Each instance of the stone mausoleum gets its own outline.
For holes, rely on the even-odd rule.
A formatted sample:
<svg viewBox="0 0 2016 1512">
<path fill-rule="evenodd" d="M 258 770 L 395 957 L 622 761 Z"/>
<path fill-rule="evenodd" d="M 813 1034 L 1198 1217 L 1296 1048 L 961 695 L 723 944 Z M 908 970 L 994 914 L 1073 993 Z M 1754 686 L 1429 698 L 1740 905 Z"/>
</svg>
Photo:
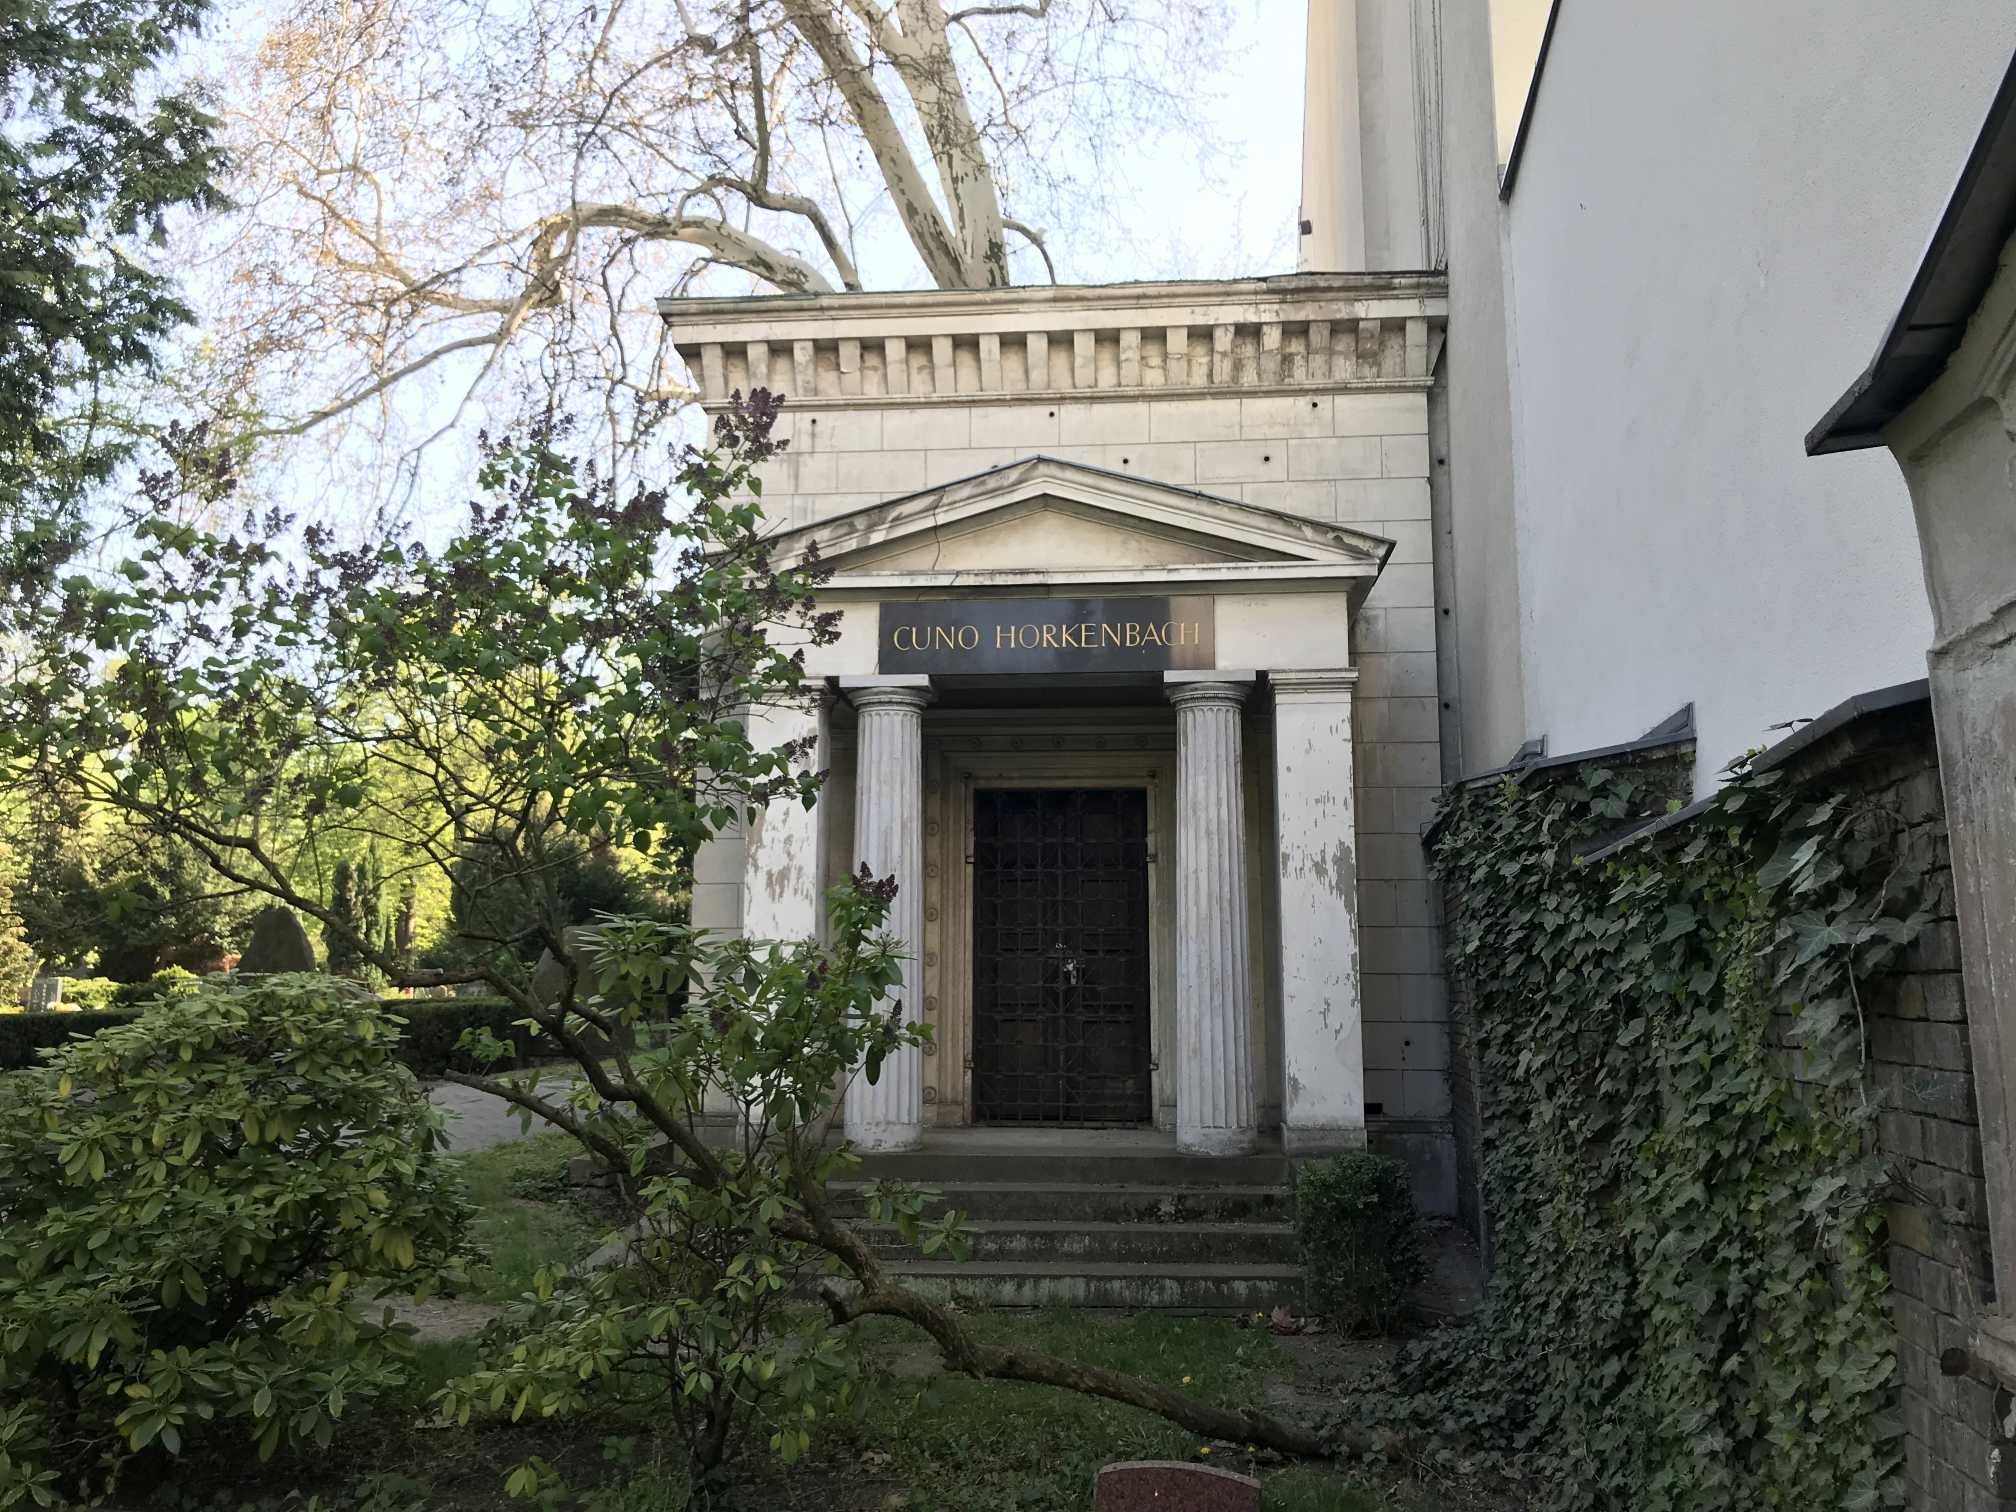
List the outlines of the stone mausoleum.
<svg viewBox="0 0 2016 1512">
<path fill-rule="evenodd" d="M 865 1148 L 903 1151 L 971 1126 L 1129 1131 L 1203 1157 L 1384 1147 L 1406 1154 L 1427 1207 L 1451 1209 L 1447 1033 L 1433 908 L 1418 837 L 1440 783 L 1431 392 L 1447 311 L 1437 275 L 1305 274 L 1253 281 L 665 301 L 673 338 L 712 410 L 756 386 L 786 394 L 787 452 L 767 468 L 762 499 L 785 563 L 815 550 L 832 571 L 820 604 L 841 614 L 839 641 L 807 652 L 816 693 L 800 707 L 751 710 L 760 740 L 813 736 L 830 779 L 815 809 L 781 803 L 696 858 L 695 923 L 777 940 L 818 935 L 824 889 L 861 863 L 900 882 L 892 929 L 910 947 L 906 1007 L 934 1028 L 929 1049 L 848 1090 L 847 1132 Z"/>
</svg>

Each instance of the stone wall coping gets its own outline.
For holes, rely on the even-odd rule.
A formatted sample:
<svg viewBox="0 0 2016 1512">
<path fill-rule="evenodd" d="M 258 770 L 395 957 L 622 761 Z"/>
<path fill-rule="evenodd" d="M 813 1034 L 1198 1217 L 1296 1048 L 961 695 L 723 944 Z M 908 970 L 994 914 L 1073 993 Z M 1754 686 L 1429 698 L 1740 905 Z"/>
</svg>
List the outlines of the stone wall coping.
<svg viewBox="0 0 2016 1512">
<path fill-rule="evenodd" d="M 1927 743 L 1932 739 L 1929 684 L 1923 679 L 1851 696 L 1758 755 L 1751 768 L 1760 772 L 1781 769 L 1799 786 L 1811 785 L 1860 761 L 1914 743 Z M 1627 847 L 1684 826 L 1712 805 L 1714 793 L 1581 855 L 1584 861 L 1598 862 Z"/>
<path fill-rule="evenodd" d="M 1354 318 L 1362 314 L 1447 316 L 1448 279 L 1440 273 L 1318 273 L 1229 280 L 1152 281 L 1101 285 L 1022 285 L 999 289 L 850 292 L 697 298 L 665 297 L 655 302 L 679 345 L 749 339 L 751 325 L 829 337 L 889 332 L 940 334 L 988 329 L 1026 329 L 1029 316 L 1062 317 L 1042 329 L 1105 328 L 1158 324 L 1208 325 L 1229 319 L 1272 319 Z"/>
</svg>

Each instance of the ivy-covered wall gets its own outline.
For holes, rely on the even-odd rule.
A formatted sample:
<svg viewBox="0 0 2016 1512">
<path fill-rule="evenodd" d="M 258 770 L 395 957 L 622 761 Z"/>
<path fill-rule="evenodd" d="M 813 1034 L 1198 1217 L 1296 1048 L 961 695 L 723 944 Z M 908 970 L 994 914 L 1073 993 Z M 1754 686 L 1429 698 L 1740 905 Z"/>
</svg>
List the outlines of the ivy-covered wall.
<svg viewBox="0 0 2016 1512">
<path fill-rule="evenodd" d="M 1416 1353 L 1411 1414 L 1469 1431 L 1552 1472 L 1562 1507 L 1730 1509 L 1809 1507 L 2001 1508 L 2016 1465 L 1996 1437 L 1998 1394 L 1988 1382 L 1939 1374 L 1941 1352 L 1961 1340 L 1982 1279 L 1981 1183 L 1929 719 L 1921 697 L 1818 722 L 1758 761 L 1707 804 L 1679 815 L 1661 753 L 1563 764 L 1455 792 L 1428 841 L 1446 891 L 1458 1126 L 1475 1129 L 1463 1170 L 1496 1267 L 1480 1327 Z"/>
</svg>

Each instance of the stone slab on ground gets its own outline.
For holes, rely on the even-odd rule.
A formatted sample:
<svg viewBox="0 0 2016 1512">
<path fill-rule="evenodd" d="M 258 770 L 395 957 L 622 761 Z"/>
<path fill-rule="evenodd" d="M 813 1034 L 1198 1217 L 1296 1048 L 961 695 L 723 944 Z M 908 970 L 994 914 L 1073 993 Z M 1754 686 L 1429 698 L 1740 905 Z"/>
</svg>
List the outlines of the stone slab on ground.
<svg viewBox="0 0 2016 1512">
<path fill-rule="evenodd" d="M 1093 1512 L 1261 1512 L 1261 1484 L 1257 1479 L 1231 1471 L 1178 1461 L 1147 1461 L 1110 1464 L 1098 1472 Z"/>
</svg>

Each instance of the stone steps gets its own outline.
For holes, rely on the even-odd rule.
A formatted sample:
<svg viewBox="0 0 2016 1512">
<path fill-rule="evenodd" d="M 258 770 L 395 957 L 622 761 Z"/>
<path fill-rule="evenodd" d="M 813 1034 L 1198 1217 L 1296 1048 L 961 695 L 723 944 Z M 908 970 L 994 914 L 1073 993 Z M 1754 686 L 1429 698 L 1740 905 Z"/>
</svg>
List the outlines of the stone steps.
<svg viewBox="0 0 2016 1512">
<path fill-rule="evenodd" d="M 1297 1265 L 1298 1257 L 1294 1229 L 1285 1223 L 1178 1223 L 1033 1220 L 1022 1222 L 973 1222 L 962 1226 L 969 1245 L 968 1264 L 1010 1263 L 1161 1265 Z M 926 1259 L 890 1225 L 868 1224 L 861 1229 L 880 1255 L 898 1261 Z"/>
<path fill-rule="evenodd" d="M 976 1222 L 1141 1223 L 1285 1223 L 1292 1215 L 1292 1199 L 1285 1187 L 1269 1185 L 1147 1186 L 1067 1182 L 970 1182 L 961 1180 L 926 1184 L 932 1195 L 929 1212 L 957 1209 Z M 860 1215 L 862 1181 L 831 1183 L 836 1209 L 850 1216 Z"/>
<path fill-rule="evenodd" d="M 894 1276 L 932 1296 L 970 1306 L 1253 1312 L 1302 1302 L 1301 1272 L 1293 1228 L 1292 1167 L 1278 1149 L 1231 1158 L 1178 1154 L 1167 1131 L 976 1130 L 934 1131 L 920 1150 L 866 1154 L 848 1178 L 829 1185 L 834 1212 L 860 1227 Z M 924 1256 L 889 1224 L 865 1217 L 864 1188 L 877 1181 L 903 1183 L 929 1191 L 926 1219 L 949 1208 L 965 1213 L 972 1252 L 967 1262 Z"/>
<path fill-rule="evenodd" d="M 1180 1155 L 1165 1132 L 976 1131 L 930 1137 L 921 1150 L 866 1155 L 849 1180 L 833 1184 L 836 1210 L 860 1221 L 893 1275 L 936 1297 L 972 1306 L 1251 1312 L 1300 1303 L 1302 1288 L 1294 1230 L 1290 1163 L 1276 1150 L 1225 1158 Z M 903 1242 L 893 1226 L 861 1218 L 863 1188 L 872 1181 L 904 1182 L 932 1193 L 927 1215 L 949 1208 L 966 1214 L 971 1251 L 965 1263 L 925 1256 Z"/>
<path fill-rule="evenodd" d="M 1199 1312 L 1263 1312 L 1278 1306 L 1298 1306 L 1302 1292 L 1301 1269 L 1293 1265 L 1240 1263 L 1125 1263 L 1038 1261 L 901 1262 L 888 1266 L 889 1275 L 935 1299 L 977 1307 L 1014 1308 L 1070 1308 Z"/>
<path fill-rule="evenodd" d="M 1207 1157 L 1179 1154 L 1166 1142 L 1103 1145 L 1095 1134 L 1067 1147 L 1036 1145 L 1020 1147 L 1008 1140 L 988 1144 L 972 1138 L 928 1143 L 922 1150 L 863 1154 L 856 1175 L 859 1180 L 892 1180 L 931 1185 L 1019 1183 L 1188 1188 L 1226 1186 L 1285 1187 L 1291 1179 L 1290 1162 L 1278 1152 L 1226 1157 Z"/>
</svg>

